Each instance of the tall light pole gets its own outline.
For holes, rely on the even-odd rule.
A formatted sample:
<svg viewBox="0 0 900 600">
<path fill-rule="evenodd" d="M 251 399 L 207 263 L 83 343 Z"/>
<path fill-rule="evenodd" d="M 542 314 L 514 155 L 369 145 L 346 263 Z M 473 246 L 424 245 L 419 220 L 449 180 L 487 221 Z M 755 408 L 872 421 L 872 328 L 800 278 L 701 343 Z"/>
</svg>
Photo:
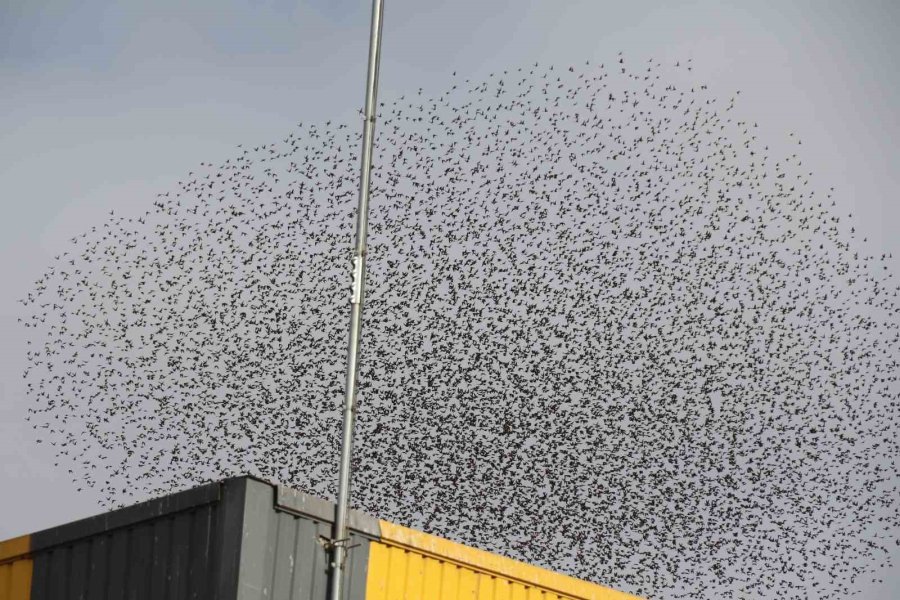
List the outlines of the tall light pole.
<svg viewBox="0 0 900 600">
<path fill-rule="evenodd" d="M 368 67 L 366 84 L 365 117 L 361 158 L 360 186 L 356 230 L 356 240 L 353 258 L 352 288 L 350 301 L 351 309 L 343 416 L 343 430 L 337 505 L 333 532 L 329 595 L 330 600 L 342 600 L 342 588 L 349 533 L 349 501 L 351 478 L 351 462 L 355 420 L 359 345 L 365 283 L 366 245 L 371 175 L 380 51 L 383 0 L 373 0 Z"/>
</svg>

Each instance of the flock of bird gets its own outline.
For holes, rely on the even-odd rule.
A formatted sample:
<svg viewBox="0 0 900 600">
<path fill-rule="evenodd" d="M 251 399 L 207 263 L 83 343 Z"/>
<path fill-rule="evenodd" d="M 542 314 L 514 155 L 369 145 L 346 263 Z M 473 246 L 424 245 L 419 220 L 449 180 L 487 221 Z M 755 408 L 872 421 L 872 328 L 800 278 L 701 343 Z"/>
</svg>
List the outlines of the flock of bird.
<svg viewBox="0 0 900 600">
<path fill-rule="evenodd" d="M 900 523 L 897 499 L 900 305 L 890 256 L 868 256 L 847 218 L 838 218 L 831 190 L 819 189 L 796 153 L 769 151 L 753 122 L 738 118 L 734 98 L 719 101 L 703 86 L 674 82 L 691 64 L 629 66 L 621 54 L 606 65 L 513 68 L 476 83 L 457 76 L 442 94 L 417 92 L 380 104 L 377 123 L 352 503 L 371 514 L 651 598 L 830 598 L 853 593 L 887 566 Z M 31 334 L 25 378 L 31 400 L 30 421 L 78 485 L 100 489 L 111 506 L 245 471 L 333 499 L 335 490 L 349 308 L 351 241 L 358 190 L 359 124 L 299 124 L 281 141 L 240 150 L 222 164 L 203 163 L 138 217 L 111 217 L 78 237 L 26 294 L 22 321 Z"/>
</svg>

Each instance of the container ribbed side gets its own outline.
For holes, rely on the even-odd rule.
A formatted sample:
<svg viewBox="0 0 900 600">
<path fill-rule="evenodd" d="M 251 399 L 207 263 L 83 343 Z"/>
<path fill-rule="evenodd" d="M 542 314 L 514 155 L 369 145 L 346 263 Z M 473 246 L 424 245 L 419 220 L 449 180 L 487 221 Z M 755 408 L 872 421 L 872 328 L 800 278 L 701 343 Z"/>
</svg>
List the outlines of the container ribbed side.
<svg viewBox="0 0 900 600">
<path fill-rule="evenodd" d="M 331 537 L 331 514 L 318 517 L 308 514 L 297 514 L 285 509 L 273 509 L 276 503 L 275 489 L 268 485 L 253 481 L 248 484 L 244 521 L 244 530 L 237 600 L 324 600 L 327 591 L 329 568 L 329 554 L 321 541 Z M 364 600 L 369 539 L 352 531 L 343 597 L 349 600 Z"/>
<path fill-rule="evenodd" d="M 212 598 L 215 584 L 214 537 L 218 515 L 217 504 L 208 504 L 193 509 L 72 541 L 37 552 L 33 555 L 34 571 L 31 600 L 203 600 Z"/>
<path fill-rule="evenodd" d="M 381 540 L 370 543 L 366 600 L 640 600 L 635 596 L 451 541 L 384 521 L 380 521 Z"/>
<path fill-rule="evenodd" d="M 23 557 L 4 563 L 0 564 L 0 600 L 29 600 L 32 580 L 32 572 L 33 564 L 31 558 Z"/>
</svg>

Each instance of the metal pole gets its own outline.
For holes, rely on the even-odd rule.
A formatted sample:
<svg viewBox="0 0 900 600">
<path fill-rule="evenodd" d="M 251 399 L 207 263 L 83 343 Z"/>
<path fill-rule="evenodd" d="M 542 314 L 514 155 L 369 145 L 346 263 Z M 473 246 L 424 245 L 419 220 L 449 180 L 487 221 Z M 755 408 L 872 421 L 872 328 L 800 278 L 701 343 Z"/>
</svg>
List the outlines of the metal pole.
<svg viewBox="0 0 900 600">
<path fill-rule="evenodd" d="M 359 344 L 365 282 L 365 268 L 368 213 L 379 66 L 383 0 L 373 0 L 365 107 L 365 117 L 361 158 L 360 186 L 352 280 L 351 309 L 343 418 L 343 433 L 340 463 L 337 505 L 333 532 L 329 595 L 330 600 L 341 600 L 343 579 L 349 535 L 348 523 L 352 449 L 355 419 Z"/>
</svg>

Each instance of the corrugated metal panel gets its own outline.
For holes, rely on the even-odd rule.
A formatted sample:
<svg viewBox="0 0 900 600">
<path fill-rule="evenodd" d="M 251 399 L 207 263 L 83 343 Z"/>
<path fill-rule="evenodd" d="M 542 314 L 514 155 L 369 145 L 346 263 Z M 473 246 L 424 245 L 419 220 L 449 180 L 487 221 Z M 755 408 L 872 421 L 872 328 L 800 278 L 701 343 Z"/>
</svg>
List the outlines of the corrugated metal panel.
<svg viewBox="0 0 900 600">
<path fill-rule="evenodd" d="M 380 521 L 381 541 L 371 543 L 367 585 L 367 600 L 507 600 L 624 600 L 637 598 L 628 594 L 583 581 L 387 522 Z"/>
<path fill-rule="evenodd" d="M 32 562 L 28 559 L 20 559 L 9 563 L 0 565 L 0 600 L 29 600 L 32 578 Z"/>
<path fill-rule="evenodd" d="M 511 580 L 445 560 L 381 543 L 373 543 L 370 550 L 370 558 L 367 600 L 392 600 L 396 599 L 413 600 L 571 600 L 570 596 L 557 594 L 551 591 Z"/>
<path fill-rule="evenodd" d="M 240 529 L 228 524 L 231 520 L 240 523 L 243 507 L 242 479 L 203 486 L 101 515 L 69 523 L 0 544 L 0 600 L 174 600 L 224 597 L 217 592 L 236 588 L 236 577 L 232 572 L 222 576 L 222 566 L 228 555 L 227 549 L 240 543 Z M 232 500 L 220 502 L 222 487 L 230 487 Z M 229 542 L 229 530 L 234 534 Z"/>
<path fill-rule="evenodd" d="M 213 543 L 220 511 L 216 504 L 208 504 L 193 509 L 74 541 L 34 553 L 34 583 L 30 600 L 187 600 L 213 597 L 217 573 L 211 558 L 215 551 Z"/>
<path fill-rule="evenodd" d="M 328 554 L 320 539 L 330 537 L 334 508 L 330 503 L 322 503 L 295 493 L 294 501 L 287 499 L 282 489 L 277 496 L 272 486 L 251 480 L 248 485 L 238 591 L 237 600 L 324 600 L 326 596 L 328 573 Z M 357 531 L 352 531 L 350 544 L 354 546 L 350 551 L 345 590 L 347 600 L 364 600 L 369 538 Z M 292 502 L 298 510 L 289 510 Z"/>
<path fill-rule="evenodd" d="M 335 515 L 335 504 L 284 486 L 277 486 L 276 508 L 309 517 L 313 519 L 332 523 Z M 378 519 L 352 509 L 349 513 L 349 528 L 374 539 L 380 539 L 380 525 Z"/>
<path fill-rule="evenodd" d="M 92 517 L 69 523 L 31 534 L 31 553 L 55 546 L 62 545 L 86 537 L 120 528 L 128 527 L 139 523 L 182 511 L 202 505 L 220 501 L 222 486 L 228 486 L 231 481 L 240 484 L 241 478 L 220 483 L 213 483 Z"/>
<path fill-rule="evenodd" d="M 30 536 L 23 536 L 0 543 L 0 600 L 29 600 L 32 580 L 33 562 L 28 554 L 30 547 Z"/>
</svg>

